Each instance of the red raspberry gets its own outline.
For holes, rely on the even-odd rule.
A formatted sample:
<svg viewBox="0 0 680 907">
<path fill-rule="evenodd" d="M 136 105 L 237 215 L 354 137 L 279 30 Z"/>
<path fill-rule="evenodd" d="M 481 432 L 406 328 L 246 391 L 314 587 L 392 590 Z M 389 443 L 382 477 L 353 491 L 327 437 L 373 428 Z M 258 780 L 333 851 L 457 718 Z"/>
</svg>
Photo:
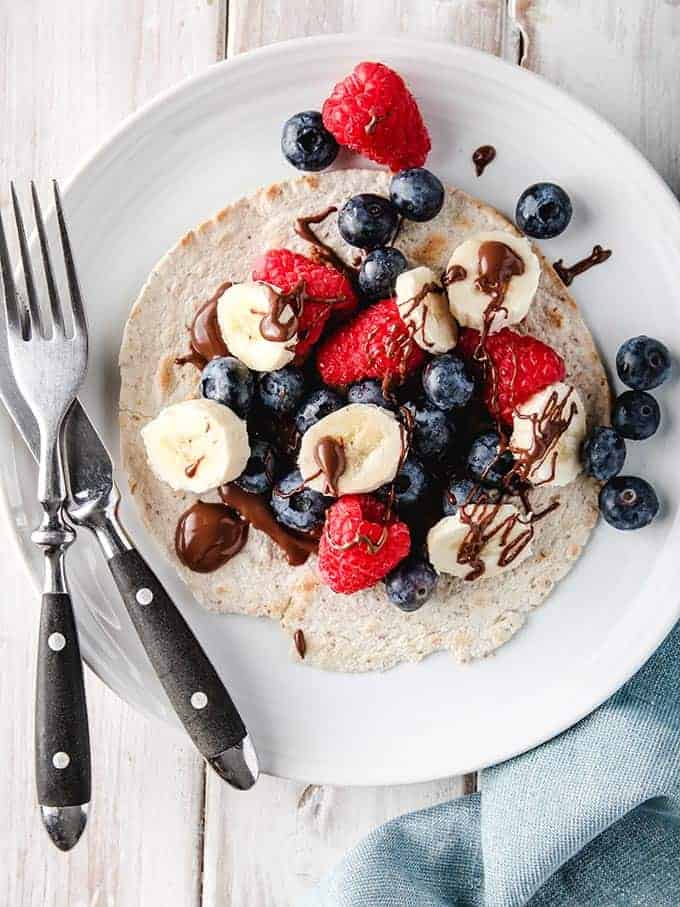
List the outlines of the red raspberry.
<svg viewBox="0 0 680 907">
<path fill-rule="evenodd" d="M 349 594 L 372 586 L 394 568 L 410 552 L 410 532 L 406 524 L 387 514 L 385 505 L 367 494 L 342 496 L 327 512 L 324 528 L 320 541 L 318 565 L 321 576 L 328 586 L 337 593 Z"/>
<path fill-rule="evenodd" d="M 357 297 L 351 284 L 346 276 L 333 267 L 318 263 L 305 256 L 286 249 L 274 249 L 268 251 L 255 262 L 252 274 L 253 279 L 270 283 L 286 293 L 291 292 L 304 281 L 306 295 L 314 298 L 306 300 L 300 317 L 296 350 L 296 361 L 302 361 L 320 337 L 331 313 L 351 313 L 357 306 Z"/>
<path fill-rule="evenodd" d="M 382 63 L 362 62 L 356 66 L 352 73 L 336 85 L 322 108 L 323 123 L 340 144 L 396 171 L 423 165 L 431 148 L 430 138 L 416 102 L 400 75 Z"/>
<path fill-rule="evenodd" d="M 323 341 L 317 352 L 317 367 L 324 382 L 331 385 L 344 385 L 366 378 L 401 380 L 405 375 L 422 365 L 425 360 L 425 353 L 415 342 L 401 316 L 394 300 L 388 299 L 374 304 L 361 312 L 351 321 L 341 327 Z"/>
<path fill-rule="evenodd" d="M 493 366 L 493 373 L 488 369 L 484 391 L 484 400 L 492 416 L 509 425 L 513 423 L 513 411 L 537 392 L 551 384 L 563 380 L 565 373 L 564 361 L 552 348 L 530 335 L 521 335 L 506 328 L 489 335 L 484 346 Z M 458 349 L 464 358 L 471 359 L 479 345 L 480 335 L 477 330 L 465 329 L 460 334 Z M 497 382 L 496 394 L 493 393 L 492 374 Z"/>
</svg>

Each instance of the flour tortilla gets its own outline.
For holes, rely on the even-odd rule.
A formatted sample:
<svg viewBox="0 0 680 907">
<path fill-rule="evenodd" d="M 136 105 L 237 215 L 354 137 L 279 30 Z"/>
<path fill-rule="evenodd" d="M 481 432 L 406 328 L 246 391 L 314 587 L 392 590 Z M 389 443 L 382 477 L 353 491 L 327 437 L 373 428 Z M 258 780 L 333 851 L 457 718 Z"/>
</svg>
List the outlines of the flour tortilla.
<svg viewBox="0 0 680 907">
<path fill-rule="evenodd" d="M 197 574 L 180 565 L 174 550 L 174 533 L 178 517 L 196 498 L 175 492 L 155 478 L 147 463 L 139 429 L 167 405 L 198 395 L 198 372 L 193 365 L 176 366 L 174 359 L 188 351 L 188 327 L 196 311 L 224 280 L 248 280 L 255 258 L 268 248 L 283 247 L 309 254 L 309 246 L 292 229 L 297 216 L 317 213 L 362 191 L 388 195 L 389 173 L 357 169 L 308 176 L 271 186 L 224 209 L 213 219 L 184 236 L 153 270 L 130 314 L 120 352 L 121 381 L 120 416 L 123 466 L 144 522 L 199 601 L 211 610 L 277 618 L 291 641 L 296 630 L 302 629 L 306 642 L 305 664 L 331 670 L 354 671 L 385 669 L 403 661 L 415 661 L 436 650 L 448 648 L 459 662 L 485 656 L 509 640 L 577 560 L 597 519 L 597 483 L 583 475 L 565 489 L 543 488 L 531 493 L 535 509 L 557 498 L 560 508 L 537 524 L 532 556 L 515 569 L 470 583 L 442 575 L 434 597 L 416 613 L 404 614 L 388 602 L 382 584 L 352 596 L 337 595 L 319 581 L 314 556 L 303 567 L 293 568 L 266 535 L 251 528 L 248 543 L 227 565 L 210 574 Z M 538 252 L 543 266 L 537 296 L 525 321 L 519 328 L 549 343 L 565 358 L 567 382 L 577 387 L 586 407 L 589 425 L 608 422 L 610 389 L 592 338 L 574 302 L 551 267 Z M 423 264 L 441 273 L 456 245 L 479 231 L 502 230 L 517 234 L 516 228 L 496 210 L 451 187 L 440 215 L 426 224 L 405 221 L 396 243 L 413 266 Z M 336 219 L 330 216 L 317 233 L 346 259 L 352 254 L 337 232 Z M 218 500 L 214 494 L 201 496 L 205 500 Z"/>
</svg>

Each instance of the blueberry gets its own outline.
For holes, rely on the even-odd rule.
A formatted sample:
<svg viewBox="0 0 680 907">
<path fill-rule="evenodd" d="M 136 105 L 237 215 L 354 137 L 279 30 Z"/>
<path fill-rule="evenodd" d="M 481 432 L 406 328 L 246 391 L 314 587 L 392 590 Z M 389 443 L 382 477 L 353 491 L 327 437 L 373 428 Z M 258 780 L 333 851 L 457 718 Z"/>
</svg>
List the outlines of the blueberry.
<svg viewBox="0 0 680 907">
<path fill-rule="evenodd" d="M 455 427 L 446 414 L 441 410 L 429 404 L 419 408 L 410 403 L 406 405 L 413 417 L 412 445 L 415 452 L 425 458 L 439 458 L 445 454 L 451 449 L 455 433 Z"/>
<path fill-rule="evenodd" d="M 431 596 L 437 584 L 437 574 L 433 567 L 427 562 L 416 556 L 409 556 L 400 562 L 398 566 L 388 574 L 385 580 L 386 593 L 390 601 L 403 611 L 410 612 L 418 610 Z"/>
<path fill-rule="evenodd" d="M 327 497 L 312 489 L 305 486 L 300 471 L 296 470 L 287 475 L 277 483 L 272 494 L 271 505 L 277 520 L 284 525 L 291 529 L 302 532 L 309 533 L 321 528 L 325 518 L 325 512 L 332 502 L 331 498 Z"/>
<path fill-rule="evenodd" d="M 671 361 L 669 352 L 666 346 L 656 339 L 641 335 L 628 340 L 619 348 L 616 358 L 616 366 L 619 377 L 624 384 L 636 390 L 649 390 L 657 387 L 666 381 L 669 376 L 671 368 Z"/>
<path fill-rule="evenodd" d="M 275 451 L 273 445 L 263 439 L 251 443 L 251 453 L 243 473 L 235 480 L 235 484 L 248 493 L 257 494 L 263 494 L 271 491 L 275 478 L 277 465 Z"/>
<path fill-rule="evenodd" d="M 352 403 L 371 404 L 394 410 L 394 405 L 383 394 L 381 381 L 373 379 L 368 379 L 351 385 L 348 392 L 348 402 Z"/>
<path fill-rule="evenodd" d="M 332 134 L 323 125 L 321 113 L 315 111 L 305 111 L 294 115 L 287 120 L 283 128 L 281 142 L 281 149 L 288 162 L 298 169 L 305 171 L 320 171 L 331 165 L 338 154 L 339 146 Z"/>
<path fill-rule="evenodd" d="M 624 439 L 613 429 L 609 427 L 601 426 L 594 428 L 585 442 L 583 449 L 583 460 L 586 473 L 601 481 L 606 481 L 619 473 L 623 467 L 626 456 L 626 448 Z"/>
<path fill-rule="evenodd" d="M 443 496 L 443 511 L 446 516 L 452 516 L 457 513 L 459 507 L 469 504 L 476 504 L 497 503 L 500 498 L 500 493 L 497 489 L 481 487 L 478 483 L 470 479 L 453 477 L 445 489 Z"/>
<path fill-rule="evenodd" d="M 430 402 L 440 409 L 447 411 L 457 407 L 464 407 L 470 400 L 474 391 L 474 383 L 468 374 L 463 361 L 460 357 L 452 353 L 447 353 L 432 359 L 423 372 L 422 381 L 425 393 Z"/>
<path fill-rule="evenodd" d="M 340 211 L 338 217 L 338 229 L 344 240 L 349 244 L 369 251 L 389 244 L 396 230 L 398 222 L 398 213 L 388 199 L 371 193 L 363 193 L 349 199 Z"/>
<path fill-rule="evenodd" d="M 220 403 L 229 407 L 241 417 L 245 417 L 252 405 L 255 394 L 255 381 L 251 372 L 244 364 L 234 357 L 229 356 L 212 359 L 203 369 L 200 384 L 202 396 Z"/>
<path fill-rule="evenodd" d="M 616 529 L 625 530 L 639 529 L 649 524 L 655 517 L 659 509 L 659 503 L 656 493 L 650 484 L 643 479 L 632 476 L 617 476 L 612 478 L 602 487 L 599 497 L 600 510 L 605 520 Z"/>
<path fill-rule="evenodd" d="M 401 466 L 394 479 L 394 499 L 398 509 L 409 509 L 421 503 L 430 486 L 428 475 L 420 462 L 413 457 L 408 457 Z"/>
<path fill-rule="evenodd" d="M 259 378 L 260 399 L 266 408 L 277 415 L 286 415 L 291 413 L 298 407 L 304 392 L 304 377 L 300 370 L 291 366 L 287 366 L 279 370 L 262 374 Z"/>
<path fill-rule="evenodd" d="M 412 168 L 398 172 L 393 177 L 390 184 L 390 197 L 393 204 L 404 217 L 411 220 L 421 222 L 429 221 L 439 213 L 443 205 L 444 199 L 444 187 L 442 183 L 433 173 L 423 168 Z"/>
<path fill-rule="evenodd" d="M 403 254 L 394 247 L 376 248 L 366 256 L 361 266 L 358 277 L 359 286 L 362 292 L 368 299 L 375 300 L 393 297 L 397 277 L 409 267 Z"/>
<path fill-rule="evenodd" d="M 499 455 L 500 436 L 497 431 L 488 431 L 476 437 L 472 443 L 468 456 L 467 462 L 469 471 L 473 477 L 484 485 L 500 487 L 503 483 L 504 478 L 512 468 L 514 459 L 510 451 L 506 449 Z"/>
<path fill-rule="evenodd" d="M 567 228 L 572 216 L 572 205 L 569 197 L 563 189 L 554 183 L 542 182 L 533 185 L 526 189 L 519 198 L 516 209 L 516 222 L 519 228 L 527 235 L 537 239 L 546 239 L 553 238 L 561 234 Z"/>
<path fill-rule="evenodd" d="M 301 436 L 310 428 L 324 417 L 341 408 L 345 405 L 342 397 L 335 392 L 324 387 L 313 392 L 304 399 L 295 417 L 295 427 Z"/>
<path fill-rule="evenodd" d="M 631 390 L 622 393 L 615 401 L 612 414 L 612 423 L 617 432 L 625 438 L 636 440 L 643 440 L 652 436 L 658 428 L 660 420 L 660 408 L 654 397 L 643 391 L 635 391 Z"/>
</svg>

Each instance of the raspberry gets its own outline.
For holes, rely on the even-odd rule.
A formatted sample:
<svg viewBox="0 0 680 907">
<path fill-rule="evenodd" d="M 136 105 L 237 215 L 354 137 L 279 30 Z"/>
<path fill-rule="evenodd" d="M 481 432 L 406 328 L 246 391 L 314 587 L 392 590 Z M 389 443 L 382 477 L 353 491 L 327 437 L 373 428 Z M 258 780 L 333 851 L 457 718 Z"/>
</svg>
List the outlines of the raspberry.
<svg viewBox="0 0 680 907">
<path fill-rule="evenodd" d="M 324 529 L 320 540 L 318 565 L 321 576 L 330 588 L 337 593 L 348 594 L 373 586 L 396 566 L 410 551 L 410 532 L 406 524 L 387 514 L 385 505 L 368 495 L 344 495 L 327 511 Z"/>
<path fill-rule="evenodd" d="M 509 425 L 513 423 L 513 412 L 517 406 L 525 402 L 536 393 L 549 385 L 563 380 L 565 373 L 564 361 L 552 348 L 530 335 L 522 335 L 505 328 L 498 332 L 489 335 L 484 346 L 493 366 L 493 372 L 485 377 L 484 400 L 492 416 Z M 477 330 L 466 329 L 461 332 L 458 350 L 464 358 L 471 359 L 479 344 L 480 334 Z M 493 392 L 494 375 L 497 386 L 495 396 Z"/>
<path fill-rule="evenodd" d="M 401 77 L 393 70 L 383 64 L 374 62 L 362 62 L 356 66 L 352 73 L 336 85 L 322 108 L 323 123 L 340 144 L 396 171 L 423 165 L 431 148 L 430 138 L 415 100 Z"/>
<path fill-rule="evenodd" d="M 402 319 L 394 299 L 387 299 L 374 304 L 361 312 L 351 321 L 339 328 L 322 342 L 317 352 L 317 367 L 324 382 L 331 385 L 345 385 L 367 378 L 381 379 L 385 382 L 402 379 L 408 373 L 421 366 L 425 360 L 425 354 L 415 341 Z"/>
<path fill-rule="evenodd" d="M 355 293 L 347 277 L 331 266 L 320 264 L 305 256 L 286 249 L 274 249 L 268 251 L 256 261 L 252 274 L 253 279 L 267 282 L 277 287 L 285 293 L 291 292 L 303 282 L 306 295 L 313 298 L 305 300 L 298 327 L 298 342 L 296 348 L 296 362 L 302 362 L 320 337 L 331 313 L 349 313 L 356 308 L 357 300 Z"/>
</svg>

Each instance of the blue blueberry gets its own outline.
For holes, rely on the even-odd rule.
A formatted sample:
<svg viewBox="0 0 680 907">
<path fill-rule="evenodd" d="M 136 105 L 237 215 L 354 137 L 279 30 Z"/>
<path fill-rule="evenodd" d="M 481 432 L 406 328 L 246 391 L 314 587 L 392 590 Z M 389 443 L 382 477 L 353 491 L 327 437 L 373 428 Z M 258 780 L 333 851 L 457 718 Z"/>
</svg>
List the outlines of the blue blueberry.
<svg viewBox="0 0 680 907">
<path fill-rule="evenodd" d="M 636 390 L 649 390 L 657 387 L 666 381 L 670 374 L 671 368 L 671 361 L 670 354 L 666 346 L 656 339 L 641 335 L 628 340 L 619 348 L 616 358 L 616 366 L 619 377 L 624 384 Z"/>
<path fill-rule="evenodd" d="M 265 494 L 271 490 L 276 476 L 277 466 L 276 454 L 273 445 L 264 440 L 258 440 L 251 444 L 251 453 L 243 473 L 235 480 L 235 484 L 248 493 L 257 494 Z"/>
<path fill-rule="evenodd" d="M 304 377 L 300 370 L 292 366 L 287 366 L 279 370 L 261 374 L 259 378 L 259 386 L 260 398 L 265 408 L 278 415 L 284 415 L 291 414 L 299 405 L 304 393 Z"/>
<path fill-rule="evenodd" d="M 502 486 L 506 475 L 513 467 L 514 459 L 510 451 L 506 449 L 499 453 L 500 443 L 500 437 L 498 431 L 488 431 L 476 437 L 472 443 L 468 456 L 467 464 L 469 471 L 473 478 L 487 486 L 498 487 Z"/>
<path fill-rule="evenodd" d="M 626 445 L 622 437 L 613 429 L 609 427 L 601 426 L 594 428 L 585 442 L 583 449 L 583 460 L 586 473 L 601 481 L 606 481 L 619 473 L 623 467 L 626 456 Z"/>
<path fill-rule="evenodd" d="M 288 162 L 298 169 L 305 171 L 320 171 L 331 165 L 338 154 L 339 146 L 332 134 L 323 125 L 321 113 L 315 111 L 305 111 L 294 115 L 287 120 L 283 128 L 281 142 L 281 149 Z"/>
<path fill-rule="evenodd" d="M 643 391 L 636 391 L 630 390 L 621 394 L 615 401 L 612 413 L 612 423 L 617 432 L 625 438 L 635 440 L 643 440 L 652 436 L 658 428 L 660 421 L 660 408 L 654 397 Z"/>
<path fill-rule="evenodd" d="M 474 391 L 474 382 L 468 374 L 463 360 L 455 354 L 447 353 L 432 359 L 423 371 L 422 382 L 425 393 L 429 401 L 441 410 L 447 411 L 465 406 L 469 403 Z"/>
<path fill-rule="evenodd" d="M 324 417 L 341 408 L 345 405 L 343 398 L 337 393 L 324 387 L 314 391 L 304 399 L 295 417 L 295 427 L 301 436 L 310 428 Z"/>
<path fill-rule="evenodd" d="M 410 411 L 413 417 L 412 448 L 417 454 L 427 459 L 432 459 L 441 457 L 451 450 L 455 434 L 455 427 L 446 413 L 442 410 L 429 404 L 418 408 L 410 403 L 405 405 Z"/>
<path fill-rule="evenodd" d="M 220 403 L 229 407 L 241 417 L 245 417 L 252 405 L 255 395 L 255 380 L 249 369 L 239 360 L 230 356 L 212 359 L 202 370 L 200 385 L 202 396 Z"/>
<path fill-rule="evenodd" d="M 599 497 L 600 510 L 605 520 L 617 530 L 632 530 L 641 528 L 649 524 L 655 517 L 659 509 L 659 503 L 656 493 L 650 484 L 643 479 L 631 476 L 617 476 L 612 478 L 602 487 Z"/>
<path fill-rule="evenodd" d="M 385 580 L 386 593 L 390 602 L 406 612 L 412 612 L 417 610 L 428 601 L 435 589 L 437 582 L 437 574 L 433 567 L 426 561 L 415 556 L 409 556 L 400 562 L 398 566 L 388 574 Z"/>
<path fill-rule="evenodd" d="M 548 182 L 541 182 L 533 185 L 526 189 L 519 198 L 516 209 L 516 224 L 527 235 L 537 239 L 546 239 L 553 238 L 561 234 L 567 228 L 572 216 L 572 205 L 568 194 L 558 185 Z"/>
<path fill-rule="evenodd" d="M 294 470 L 278 482 L 275 486 L 272 494 L 271 505 L 277 520 L 288 528 L 305 533 L 311 533 L 320 529 L 323 524 L 326 511 L 333 499 L 305 486 L 299 470 Z"/>
<path fill-rule="evenodd" d="M 350 245 L 367 250 L 372 250 L 389 244 L 396 230 L 398 222 L 398 213 L 389 200 L 381 196 L 369 193 L 363 193 L 349 199 L 340 211 L 338 217 L 338 229 L 344 240 Z"/>
<path fill-rule="evenodd" d="M 394 499 L 398 509 L 408 509 L 414 507 L 422 502 L 430 486 L 428 475 L 420 462 L 413 457 L 407 457 L 395 476 L 394 483 Z"/>
<path fill-rule="evenodd" d="M 403 254 L 394 247 L 381 247 L 369 252 L 362 263 L 358 277 L 359 286 L 362 292 L 368 299 L 376 300 L 393 297 L 397 277 L 408 268 L 408 264 Z"/>
<path fill-rule="evenodd" d="M 459 507 L 471 504 L 497 503 L 500 498 L 500 492 L 493 488 L 484 488 L 471 479 L 453 477 L 445 489 L 443 496 L 443 509 L 445 516 L 454 516 L 458 511 Z"/>
<path fill-rule="evenodd" d="M 393 177 L 390 184 L 390 197 L 393 204 L 404 217 L 413 221 L 424 222 L 433 219 L 441 210 L 444 200 L 444 187 L 442 183 L 433 173 L 423 168 L 412 168 L 398 172 Z"/>
<path fill-rule="evenodd" d="M 381 382 L 374 379 L 367 379 L 350 386 L 348 393 L 348 402 L 352 403 L 371 404 L 394 410 L 394 404 L 384 396 Z"/>
</svg>

